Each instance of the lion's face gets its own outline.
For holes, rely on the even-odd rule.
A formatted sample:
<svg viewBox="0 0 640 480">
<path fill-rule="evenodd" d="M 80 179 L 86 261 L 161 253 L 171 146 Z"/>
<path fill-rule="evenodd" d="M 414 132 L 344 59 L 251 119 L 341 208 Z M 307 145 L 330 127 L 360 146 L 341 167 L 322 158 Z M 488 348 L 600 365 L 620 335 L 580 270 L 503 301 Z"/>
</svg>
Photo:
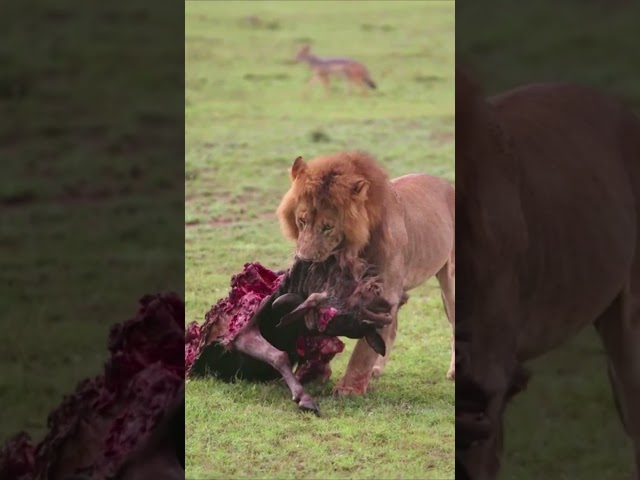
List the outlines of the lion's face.
<svg viewBox="0 0 640 480">
<path fill-rule="evenodd" d="M 293 163 L 290 173 L 292 184 L 280 203 L 277 213 L 284 235 L 297 243 L 297 255 L 302 259 L 314 262 L 323 262 L 332 255 L 337 254 L 344 263 L 355 258 L 369 242 L 371 230 L 381 222 L 386 190 L 387 175 L 374 162 L 370 157 L 360 153 L 342 153 L 319 158 L 307 164 L 299 156 Z"/>
<path fill-rule="evenodd" d="M 344 239 L 343 221 L 337 209 L 328 205 L 321 206 L 316 209 L 308 202 L 302 200 L 295 210 L 295 221 L 298 229 L 297 248 L 296 254 L 303 260 L 315 262 L 323 262 L 339 249 Z"/>
</svg>

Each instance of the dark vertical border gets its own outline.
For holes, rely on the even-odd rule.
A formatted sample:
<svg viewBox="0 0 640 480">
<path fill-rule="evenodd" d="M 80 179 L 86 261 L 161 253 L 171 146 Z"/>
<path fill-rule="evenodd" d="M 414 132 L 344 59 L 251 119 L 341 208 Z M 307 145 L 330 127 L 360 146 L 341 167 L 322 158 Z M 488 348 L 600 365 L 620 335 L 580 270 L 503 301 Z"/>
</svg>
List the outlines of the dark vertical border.
<svg viewBox="0 0 640 480">
<path fill-rule="evenodd" d="M 68 418 L 46 418 L 83 379 L 106 375 L 106 384 L 146 368 L 132 361 L 132 350 L 155 347 L 161 350 L 145 358 L 161 359 L 164 370 L 172 368 L 171 380 L 155 382 L 167 398 L 150 405 L 148 427 L 172 401 L 183 378 L 183 348 L 170 350 L 167 346 L 183 339 L 184 295 L 184 3 L 143 0 L 120 2 L 59 2 L 12 2 L 4 4 L 0 13 L 0 169 L 0 244 L 1 254 L 0 285 L 3 308 L 0 336 L 4 339 L 0 355 L 0 401 L 2 405 L 0 446 L 20 430 L 29 434 L 36 445 Z M 23 435 L 0 454 L 0 478 L 18 478 L 29 469 L 29 442 Z M 110 329 L 136 316 L 145 325 L 134 333 Z M 101 448 L 77 437 L 78 456 L 92 458 L 89 450 Z M 136 405 L 135 392 L 119 386 L 120 404 Z M 174 292 L 175 296 L 146 301 L 146 308 L 138 302 L 143 296 Z M 61 454 L 55 445 L 37 449 L 35 463 L 40 462 L 43 450 Z M 11 454 L 19 467 L 6 463 Z M 109 358 L 119 351 L 119 362 Z"/>
<path fill-rule="evenodd" d="M 636 112 L 640 112 L 640 88 L 636 41 L 637 20 L 640 16 L 640 7 L 637 3 L 613 0 L 516 2 L 501 0 L 458 0 L 456 7 L 456 47 L 458 59 L 490 95 L 530 83 L 552 81 L 575 83 L 596 88 L 628 103 Z M 619 420 L 607 377 L 607 362 L 602 345 L 593 328 L 589 327 L 566 345 L 530 364 L 532 375 L 526 392 L 516 395 L 507 408 L 501 477 L 523 480 L 538 478 L 629 478 L 633 459 L 629 441 Z M 463 255 L 458 256 L 458 331 L 459 361 L 464 361 L 470 342 L 468 322 L 482 322 L 473 312 L 473 274 L 479 270 L 494 269 L 493 260 L 480 253 L 466 259 L 475 266 L 465 265 Z M 460 368 L 456 387 L 458 461 L 469 445 L 473 433 L 480 437 L 484 426 L 479 415 L 472 433 L 464 417 L 488 404 L 479 387 L 468 382 Z M 465 116 L 457 111 L 456 124 L 456 155 L 470 154 L 463 138 Z M 464 228 L 465 209 L 472 208 L 461 203 L 457 207 L 458 225 L 457 246 L 469 241 L 471 232 Z M 456 179 L 470 179 L 468 185 L 472 186 L 475 172 L 465 171 L 465 163 L 456 160 Z M 457 82 L 456 100 L 458 104 L 471 85 L 465 85 L 460 77 Z M 459 469 L 455 478 L 478 478 L 478 472 Z M 497 215 L 493 220 L 499 225 L 507 222 Z M 534 297 L 536 291 L 523 293 Z"/>
</svg>

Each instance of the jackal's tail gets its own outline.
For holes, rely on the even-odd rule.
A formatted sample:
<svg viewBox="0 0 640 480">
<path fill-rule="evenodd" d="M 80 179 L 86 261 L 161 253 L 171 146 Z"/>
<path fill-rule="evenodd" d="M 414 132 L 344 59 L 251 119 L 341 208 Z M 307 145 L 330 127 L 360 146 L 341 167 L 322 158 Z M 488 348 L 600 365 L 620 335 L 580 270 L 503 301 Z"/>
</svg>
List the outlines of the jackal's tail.
<svg viewBox="0 0 640 480">
<path fill-rule="evenodd" d="M 372 89 L 376 89 L 377 87 L 375 83 L 373 81 L 369 76 L 365 76 L 364 78 L 364 82 Z"/>
</svg>

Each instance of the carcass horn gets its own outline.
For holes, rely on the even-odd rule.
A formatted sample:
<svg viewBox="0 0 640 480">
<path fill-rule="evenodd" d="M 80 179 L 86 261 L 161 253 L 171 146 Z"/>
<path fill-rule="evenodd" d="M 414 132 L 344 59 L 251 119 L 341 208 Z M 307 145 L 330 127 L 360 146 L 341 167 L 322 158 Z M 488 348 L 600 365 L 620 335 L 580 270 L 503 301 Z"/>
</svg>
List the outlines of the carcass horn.
<svg viewBox="0 0 640 480">
<path fill-rule="evenodd" d="M 378 332 L 374 331 L 369 331 L 365 337 L 367 342 L 372 349 L 381 356 L 385 356 L 386 352 L 386 347 L 385 343 L 383 339 Z"/>
<path fill-rule="evenodd" d="M 304 298 L 297 294 L 293 293 L 286 293 L 277 298 L 272 304 L 272 309 L 286 308 L 288 313 L 292 311 L 304 302 Z"/>
<path fill-rule="evenodd" d="M 362 313 L 362 323 L 367 324 L 373 325 L 377 328 L 381 328 L 388 325 L 392 323 L 392 318 L 390 314 L 386 313 L 375 313 L 368 309 L 364 309 Z"/>
<path fill-rule="evenodd" d="M 311 294 L 308 298 L 289 313 L 283 316 L 277 327 L 283 327 L 289 325 L 299 320 L 304 319 L 307 314 L 312 310 L 317 308 L 323 300 L 327 298 L 328 294 L 325 292 L 321 293 L 317 293 Z"/>
</svg>

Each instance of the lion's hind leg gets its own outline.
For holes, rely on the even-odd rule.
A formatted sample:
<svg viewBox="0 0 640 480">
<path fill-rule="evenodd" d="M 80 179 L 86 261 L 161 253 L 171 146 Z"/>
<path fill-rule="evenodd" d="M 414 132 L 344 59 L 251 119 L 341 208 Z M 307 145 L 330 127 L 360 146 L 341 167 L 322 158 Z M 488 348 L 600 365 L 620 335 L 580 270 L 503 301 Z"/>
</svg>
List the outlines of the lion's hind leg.
<svg viewBox="0 0 640 480">
<path fill-rule="evenodd" d="M 447 379 L 455 380 L 455 291 L 455 258 L 453 252 L 450 259 L 440 271 L 436 274 L 441 290 L 442 299 L 445 311 L 452 329 L 451 342 L 451 354 L 450 365 L 447 374 Z"/>
<path fill-rule="evenodd" d="M 608 372 L 616 406 L 626 432 L 631 439 L 635 458 L 635 465 L 634 480 L 640 480 L 640 309 L 636 303 L 638 293 L 623 292 L 619 296 L 604 314 L 596 321 L 596 328 L 604 344 L 608 358 Z"/>
</svg>

